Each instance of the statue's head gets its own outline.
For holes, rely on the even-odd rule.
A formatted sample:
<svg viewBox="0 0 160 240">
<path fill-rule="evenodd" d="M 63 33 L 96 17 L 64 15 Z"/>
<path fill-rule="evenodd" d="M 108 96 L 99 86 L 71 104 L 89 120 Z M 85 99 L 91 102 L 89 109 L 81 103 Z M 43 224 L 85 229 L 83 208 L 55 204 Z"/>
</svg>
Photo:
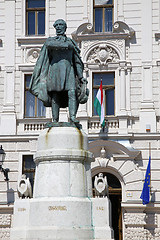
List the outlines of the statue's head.
<svg viewBox="0 0 160 240">
<path fill-rule="evenodd" d="M 59 35 L 63 35 L 65 32 L 67 28 L 67 26 L 66 22 L 62 19 L 58 19 L 58 21 L 57 19 L 53 25 L 56 30 L 56 34 Z"/>
</svg>

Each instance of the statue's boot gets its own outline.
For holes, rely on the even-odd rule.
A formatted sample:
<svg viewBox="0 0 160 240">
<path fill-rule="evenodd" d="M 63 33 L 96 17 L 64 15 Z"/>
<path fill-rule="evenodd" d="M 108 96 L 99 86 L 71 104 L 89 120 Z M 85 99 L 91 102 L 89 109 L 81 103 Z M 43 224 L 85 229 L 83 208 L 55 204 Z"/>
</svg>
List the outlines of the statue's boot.
<svg viewBox="0 0 160 240">
<path fill-rule="evenodd" d="M 68 105 L 69 109 L 70 121 L 75 123 L 79 123 L 80 122 L 76 119 L 77 107 L 77 102 L 75 90 L 69 90 L 68 93 Z"/>
<path fill-rule="evenodd" d="M 55 122 L 55 123 L 59 121 L 59 98 L 57 93 L 56 92 L 52 92 L 52 114 L 53 122 Z"/>
</svg>

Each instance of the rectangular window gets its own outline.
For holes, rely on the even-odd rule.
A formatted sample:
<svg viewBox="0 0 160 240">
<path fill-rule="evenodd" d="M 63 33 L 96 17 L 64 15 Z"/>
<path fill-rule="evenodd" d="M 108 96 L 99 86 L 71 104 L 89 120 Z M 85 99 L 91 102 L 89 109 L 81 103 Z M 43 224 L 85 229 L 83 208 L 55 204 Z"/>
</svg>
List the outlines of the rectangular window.
<svg viewBox="0 0 160 240">
<path fill-rule="evenodd" d="M 115 113 L 115 106 L 114 108 L 115 102 L 115 77 L 113 72 L 109 72 L 105 73 L 93 73 L 93 115 L 98 115 L 94 106 L 94 100 L 97 94 L 97 92 L 99 89 L 101 81 L 102 79 L 103 93 L 103 97 L 104 109 L 105 115 L 114 115 Z"/>
<path fill-rule="evenodd" d="M 33 192 L 34 179 L 35 175 L 35 164 L 33 159 L 33 155 L 23 155 L 22 170 L 22 174 L 25 174 L 27 179 L 28 177 L 31 183 L 32 189 Z"/>
<path fill-rule="evenodd" d="M 110 32 L 112 31 L 113 19 L 113 9 L 114 5 L 113 4 L 113 0 L 94 0 L 94 24 L 95 32 Z"/>
<path fill-rule="evenodd" d="M 39 118 L 41 117 L 45 117 L 45 108 L 42 101 L 39 100 L 39 99 L 29 92 L 29 86 L 31 78 L 31 75 L 25 75 L 25 108 L 24 115 L 26 118 L 33 117 L 33 118 L 35 117 Z"/>
<path fill-rule="evenodd" d="M 29 35 L 44 35 L 45 33 L 45 0 L 26 0 L 26 30 L 27 28 L 26 34 Z"/>
</svg>

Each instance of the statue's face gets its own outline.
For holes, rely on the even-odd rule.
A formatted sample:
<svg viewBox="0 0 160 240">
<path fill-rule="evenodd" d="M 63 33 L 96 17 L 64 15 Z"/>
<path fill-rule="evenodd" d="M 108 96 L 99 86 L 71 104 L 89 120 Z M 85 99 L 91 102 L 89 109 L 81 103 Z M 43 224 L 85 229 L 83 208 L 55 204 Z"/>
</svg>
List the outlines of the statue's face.
<svg viewBox="0 0 160 240">
<path fill-rule="evenodd" d="M 57 21 L 55 25 L 54 26 L 56 30 L 56 34 L 59 35 L 63 35 L 64 34 L 66 30 L 66 26 L 63 21 Z"/>
</svg>

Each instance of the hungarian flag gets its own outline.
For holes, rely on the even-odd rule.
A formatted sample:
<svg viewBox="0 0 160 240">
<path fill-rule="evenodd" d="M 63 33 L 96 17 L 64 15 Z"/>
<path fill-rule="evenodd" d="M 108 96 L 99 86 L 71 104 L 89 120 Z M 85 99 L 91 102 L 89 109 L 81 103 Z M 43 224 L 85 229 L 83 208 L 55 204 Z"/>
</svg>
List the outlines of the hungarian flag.
<svg viewBox="0 0 160 240">
<path fill-rule="evenodd" d="M 94 101 L 94 107 L 95 107 L 98 114 L 100 118 L 100 122 L 103 128 L 105 126 L 104 113 L 103 97 L 102 81 L 101 79 L 101 81 L 100 87 L 97 93 L 96 97 Z"/>
</svg>

